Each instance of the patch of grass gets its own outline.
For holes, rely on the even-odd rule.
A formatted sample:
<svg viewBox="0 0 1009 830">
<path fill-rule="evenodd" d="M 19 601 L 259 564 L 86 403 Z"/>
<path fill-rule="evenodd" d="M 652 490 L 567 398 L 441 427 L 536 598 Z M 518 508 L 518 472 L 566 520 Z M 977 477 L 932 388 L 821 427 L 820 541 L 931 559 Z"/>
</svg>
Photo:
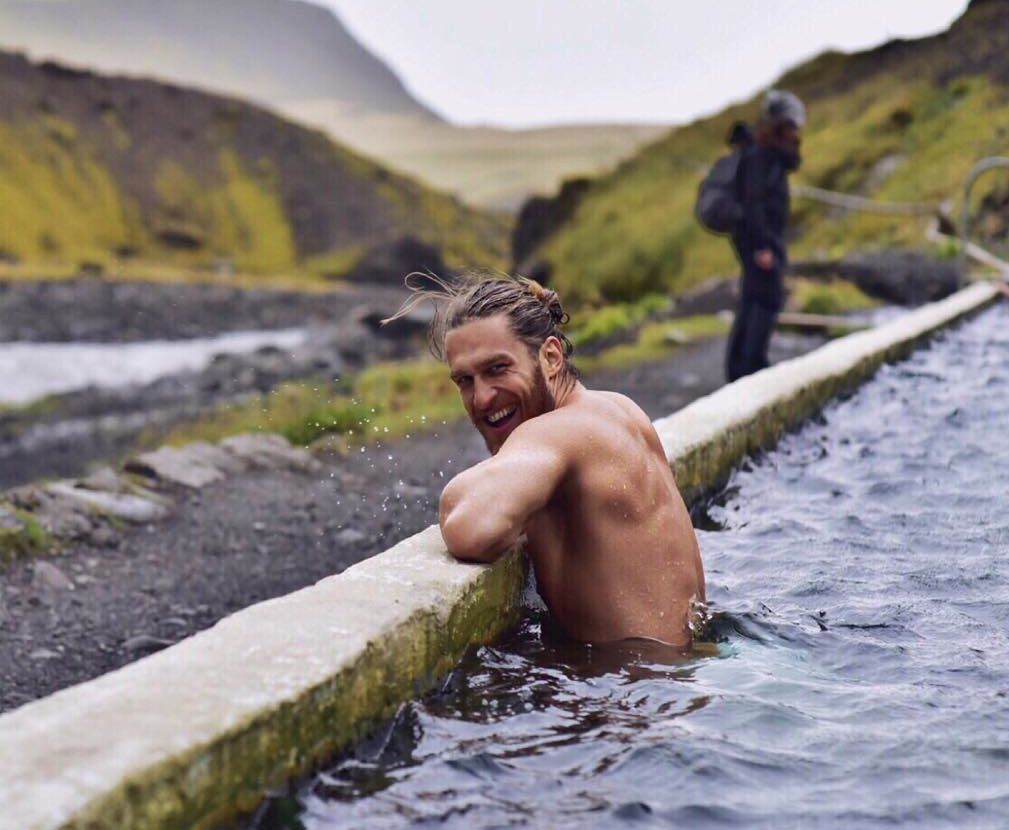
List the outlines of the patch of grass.
<svg viewBox="0 0 1009 830">
<path fill-rule="evenodd" d="M 945 239 L 934 246 L 933 251 L 936 258 L 943 260 L 953 260 L 960 256 L 960 245 L 959 241 L 952 239 Z"/>
<path fill-rule="evenodd" d="M 877 307 L 880 303 L 867 295 L 852 283 L 845 280 L 835 280 L 825 283 L 802 279 L 794 279 L 790 285 L 790 304 L 800 312 L 812 314 L 834 315 Z"/>
<path fill-rule="evenodd" d="M 32 417 L 40 417 L 52 413 L 55 409 L 58 403 L 58 398 L 55 396 L 48 396 L 25 403 L 6 404 L 0 403 L 0 415 L 9 414 Z"/>
<path fill-rule="evenodd" d="M 569 337 L 576 346 L 583 346 L 601 340 L 639 324 L 650 315 L 666 308 L 670 305 L 670 299 L 664 295 L 650 294 L 635 303 L 615 304 L 607 305 L 595 310 L 579 311 L 577 324 L 570 329 Z"/>
<path fill-rule="evenodd" d="M 329 437 L 331 446 L 344 448 L 424 432 L 465 416 L 461 400 L 445 366 L 429 358 L 376 364 L 354 378 L 328 384 L 313 380 L 287 382 L 268 394 L 253 396 L 239 403 L 223 405 L 197 421 L 175 429 L 164 442 L 176 446 L 198 440 L 216 441 L 239 432 L 278 432 L 302 447 Z M 730 324 L 716 315 L 701 315 L 672 321 L 643 325 L 635 343 L 615 346 L 599 354 L 576 359 L 576 364 L 585 374 L 663 358 L 678 347 L 697 339 L 726 333 Z"/>
<path fill-rule="evenodd" d="M 18 509 L 11 510 L 23 524 L 23 528 L 19 530 L 0 530 L 0 562 L 5 564 L 23 556 L 29 556 L 44 552 L 52 547 L 53 540 L 31 513 Z"/>
<path fill-rule="evenodd" d="M 280 433 L 296 444 L 307 445 L 327 435 L 343 436 L 348 444 L 359 444 L 382 438 L 397 437 L 431 428 L 463 415 L 458 393 L 444 366 L 429 359 L 391 363 L 377 364 L 350 381 L 323 384 L 316 381 L 297 381 L 285 383 L 271 393 L 220 407 L 199 420 L 174 430 L 167 439 L 168 444 L 179 445 L 195 440 L 216 441 L 235 433 L 265 431 Z"/>
<path fill-rule="evenodd" d="M 583 373 L 590 374 L 600 371 L 624 368 L 642 363 L 659 360 L 686 344 L 699 339 L 726 334 L 731 326 L 730 322 L 716 315 L 699 315 L 675 320 L 651 323 L 642 326 L 634 343 L 617 345 L 598 354 L 575 360 L 576 364 Z"/>
<path fill-rule="evenodd" d="M 108 263 L 101 279 L 108 282 L 118 281 L 218 285 L 240 288 L 269 288 L 310 293 L 332 291 L 339 288 L 339 284 L 294 268 L 280 273 L 255 273 L 244 271 L 226 271 L 203 265 L 145 259 L 112 260 Z M 0 263 L 0 280 L 32 282 L 67 280 L 78 276 L 78 267 L 65 263 L 28 263 Z"/>
<path fill-rule="evenodd" d="M 339 252 L 315 256 L 307 259 L 304 264 L 306 271 L 321 280 L 332 281 L 342 279 L 358 262 L 365 251 L 363 246 L 354 246 Z"/>
<path fill-rule="evenodd" d="M 193 262 L 207 262 L 213 259 L 230 258 L 238 269 L 255 272 L 275 272 L 293 268 L 297 259 L 291 228 L 278 195 L 270 185 L 270 172 L 261 170 L 259 177 L 244 169 L 236 153 L 223 148 L 218 155 L 219 177 L 216 182 L 203 182 L 170 158 L 162 162 L 153 182 L 160 202 L 161 228 L 193 239 L 198 248 L 190 255 L 180 254 L 176 258 Z"/>
</svg>

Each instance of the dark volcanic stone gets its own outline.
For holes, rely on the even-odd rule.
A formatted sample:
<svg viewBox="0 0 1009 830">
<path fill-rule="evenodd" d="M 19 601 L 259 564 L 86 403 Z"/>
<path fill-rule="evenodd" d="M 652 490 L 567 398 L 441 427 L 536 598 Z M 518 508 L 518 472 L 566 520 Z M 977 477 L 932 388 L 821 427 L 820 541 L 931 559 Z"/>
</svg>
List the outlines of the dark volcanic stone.
<svg viewBox="0 0 1009 830">
<path fill-rule="evenodd" d="M 593 183 L 588 177 L 566 180 L 555 197 L 533 197 L 526 201 L 519 213 L 512 236 L 512 256 L 515 269 L 542 282 L 548 275 L 543 268 L 530 260 L 541 245 L 566 222 L 573 216 L 576 209 Z"/>
<path fill-rule="evenodd" d="M 440 276 L 445 274 L 446 267 L 439 250 L 412 237 L 407 236 L 390 243 L 379 245 L 369 250 L 347 275 L 346 279 L 350 282 L 378 285 L 402 286 L 407 275 L 416 272 L 429 272 Z"/>
</svg>

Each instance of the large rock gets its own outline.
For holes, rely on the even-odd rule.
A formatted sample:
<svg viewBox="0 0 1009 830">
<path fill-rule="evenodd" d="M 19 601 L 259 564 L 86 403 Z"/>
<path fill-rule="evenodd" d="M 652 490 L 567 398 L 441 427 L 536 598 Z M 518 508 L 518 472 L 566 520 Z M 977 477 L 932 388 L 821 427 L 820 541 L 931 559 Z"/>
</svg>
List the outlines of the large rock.
<svg viewBox="0 0 1009 830">
<path fill-rule="evenodd" d="M 955 261 L 938 259 L 918 251 L 898 249 L 854 253 L 839 261 L 796 263 L 791 270 L 797 275 L 815 277 L 839 277 L 852 281 L 866 294 L 886 302 L 906 306 L 916 306 L 943 299 L 955 292 L 963 281 L 963 277 Z"/>
<path fill-rule="evenodd" d="M 48 491 L 42 487 L 31 485 L 9 491 L 6 496 L 14 506 L 31 513 L 33 518 L 46 533 L 61 539 L 76 541 L 93 541 L 96 535 L 102 537 L 107 529 L 106 524 L 90 509 L 79 503 Z"/>
<path fill-rule="evenodd" d="M 50 592 L 74 591 L 74 584 L 58 567 L 49 562 L 42 560 L 34 563 L 33 567 L 32 586 L 35 591 Z"/>
<path fill-rule="evenodd" d="M 45 487 L 49 493 L 76 503 L 86 509 L 91 509 L 123 521 L 135 523 L 144 523 L 160 520 L 168 515 L 168 510 L 162 502 L 130 494 L 105 492 L 86 489 L 69 482 L 54 482 Z"/>
<path fill-rule="evenodd" d="M 939 260 L 922 253 L 906 250 L 889 250 L 852 255 L 842 260 L 842 267 L 865 293 L 878 298 L 903 305 L 915 306 L 942 299 L 954 293 L 961 283 L 961 275 L 955 262 L 950 260 Z"/>
<path fill-rule="evenodd" d="M 286 439 L 279 435 L 268 433 L 247 433 L 226 438 L 221 442 L 221 446 L 251 466 L 269 469 L 289 469 L 301 471 L 312 471 L 321 467 L 320 462 L 305 450 L 293 447 Z"/>
<path fill-rule="evenodd" d="M 446 267 L 439 250 L 412 237 L 406 236 L 395 241 L 377 246 L 368 251 L 346 276 L 346 281 L 376 285 L 402 286 L 407 275 L 414 272 L 428 272 L 441 276 L 446 273 Z"/>
<path fill-rule="evenodd" d="M 162 447 L 156 450 L 128 459 L 125 465 L 126 470 L 157 480 L 192 489 L 200 489 L 225 477 L 224 471 L 210 462 L 201 447 L 194 451 L 188 448 Z"/>
<path fill-rule="evenodd" d="M 592 180 L 587 178 L 578 178 L 565 181 L 555 197 L 534 197 L 527 200 L 519 212 L 512 235 L 512 257 L 515 269 L 526 275 L 543 281 L 548 275 L 548 270 L 544 265 L 534 262 L 534 256 L 540 246 L 574 215 L 575 211 L 592 184 Z"/>
</svg>

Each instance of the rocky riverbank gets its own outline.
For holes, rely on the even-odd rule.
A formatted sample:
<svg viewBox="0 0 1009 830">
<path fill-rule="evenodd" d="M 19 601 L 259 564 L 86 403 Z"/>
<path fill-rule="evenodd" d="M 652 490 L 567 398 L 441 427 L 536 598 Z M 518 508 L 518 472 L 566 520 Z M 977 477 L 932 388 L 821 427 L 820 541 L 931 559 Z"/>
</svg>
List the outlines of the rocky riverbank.
<svg viewBox="0 0 1009 830">
<path fill-rule="evenodd" d="M 180 340 L 238 331 L 287 328 L 330 323 L 360 304 L 392 303 L 403 294 L 401 289 L 359 286 L 324 292 L 304 292 L 210 284 L 197 284 L 109 281 L 98 278 L 80 278 L 63 280 L 0 281 L 0 341 L 45 342 L 134 342 L 152 340 Z"/>
<path fill-rule="evenodd" d="M 388 331 L 378 328 L 377 321 L 397 308 L 405 292 L 386 288 L 360 287 L 320 294 L 224 288 L 217 286 L 104 283 L 98 279 L 49 283 L 0 283 L 0 336 L 0 340 L 44 341 L 93 339 L 116 342 L 216 335 L 231 331 L 303 326 L 306 339 L 294 349 L 263 347 L 250 354 L 220 354 L 201 370 L 177 372 L 148 383 L 106 388 L 90 387 L 49 398 L 41 406 L 0 410 L 0 487 L 8 487 L 46 477 L 80 475 L 95 460 L 115 460 L 130 449 L 141 434 L 152 438 L 218 404 L 267 391 L 286 379 L 319 376 L 327 379 L 360 369 L 371 362 L 407 356 L 417 348 L 411 337 L 419 329 L 405 324 Z"/>
</svg>

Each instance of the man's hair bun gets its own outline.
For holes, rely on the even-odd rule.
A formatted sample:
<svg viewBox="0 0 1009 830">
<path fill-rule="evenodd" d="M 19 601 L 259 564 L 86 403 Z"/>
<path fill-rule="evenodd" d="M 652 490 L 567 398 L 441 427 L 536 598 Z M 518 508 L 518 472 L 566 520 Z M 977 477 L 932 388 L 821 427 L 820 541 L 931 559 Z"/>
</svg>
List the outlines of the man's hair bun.
<svg viewBox="0 0 1009 830">
<path fill-rule="evenodd" d="M 564 311 L 557 292 L 543 286 L 535 280 L 523 277 L 519 279 L 528 292 L 546 308 L 554 322 L 559 325 L 568 323 L 569 317 Z"/>
</svg>

